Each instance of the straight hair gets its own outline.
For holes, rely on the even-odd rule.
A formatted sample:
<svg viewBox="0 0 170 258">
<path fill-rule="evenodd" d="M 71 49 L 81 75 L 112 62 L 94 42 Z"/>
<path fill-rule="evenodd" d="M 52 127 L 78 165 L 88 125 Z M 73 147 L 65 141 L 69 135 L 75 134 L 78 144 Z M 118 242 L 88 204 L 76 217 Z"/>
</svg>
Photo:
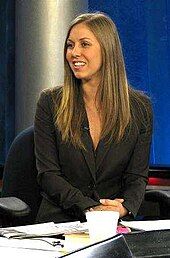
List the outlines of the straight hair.
<svg viewBox="0 0 170 258">
<path fill-rule="evenodd" d="M 55 124 L 61 133 L 63 141 L 72 143 L 76 147 L 86 149 L 82 141 L 82 125 L 85 115 L 85 110 L 83 98 L 83 92 L 80 80 L 75 77 L 66 59 L 67 45 L 67 40 L 73 27 L 81 23 L 85 24 L 92 32 L 95 36 L 100 44 L 102 57 L 101 78 L 97 94 L 97 98 L 101 106 L 102 122 L 102 127 L 100 139 L 107 138 L 107 144 L 114 140 L 117 143 L 121 141 L 125 133 L 126 128 L 130 127 L 133 114 L 133 105 L 131 105 L 131 101 L 132 97 L 137 102 L 143 102 L 143 107 L 145 105 L 141 98 L 139 93 L 131 88 L 128 84 L 124 61 L 120 40 L 115 24 L 106 14 L 96 12 L 98 13 L 93 13 L 81 14 L 74 19 L 69 27 L 64 46 L 64 85 L 60 89 L 60 100 L 55 111 Z"/>
</svg>

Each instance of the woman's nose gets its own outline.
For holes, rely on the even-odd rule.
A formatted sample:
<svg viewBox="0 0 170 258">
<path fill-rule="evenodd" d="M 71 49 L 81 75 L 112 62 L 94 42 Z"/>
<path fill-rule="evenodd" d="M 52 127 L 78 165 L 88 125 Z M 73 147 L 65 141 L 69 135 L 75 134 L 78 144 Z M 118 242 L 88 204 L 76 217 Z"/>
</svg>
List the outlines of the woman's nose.
<svg viewBox="0 0 170 258">
<path fill-rule="evenodd" d="M 81 51 L 79 47 L 80 46 L 74 46 L 74 48 L 72 50 L 72 55 L 73 57 L 77 57 L 81 56 Z"/>
</svg>

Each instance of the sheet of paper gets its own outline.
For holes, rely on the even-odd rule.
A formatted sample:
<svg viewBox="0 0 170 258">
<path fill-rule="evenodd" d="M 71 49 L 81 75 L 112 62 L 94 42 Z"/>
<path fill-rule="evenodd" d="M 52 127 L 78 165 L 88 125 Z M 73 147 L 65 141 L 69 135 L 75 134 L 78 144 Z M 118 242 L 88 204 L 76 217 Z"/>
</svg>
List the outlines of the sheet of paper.
<svg viewBox="0 0 170 258">
<path fill-rule="evenodd" d="M 13 227 L 4 228 L 0 228 L 0 235 L 8 238 L 13 237 L 20 237 L 22 238 L 27 237 L 28 234 L 29 237 L 34 236 L 46 236 L 56 234 L 56 228 L 54 223 L 52 222 L 48 223 L 44 223 L 32 225 L 23 226 Z"/>
<path fill-rule="evenodd" d="M 155 230 L 159 230 L 170 229 L 170 220 L 153 220 L 149 221 L 122 221 L 119 223 L 125 226 L 128 227 L 135 229 L 147 231 Z"/>
<path fill-rule="evenodd" d="M 39 257 L 50 257 L 57 258 L 62 256 L 67 253 L 64 247 L 64 240 L 59 240 L 55 238 L 44 238 L 36 239 L 38 238 L 26 239 L 11 239 L 13 238 L 8 239 L 4 237 L 0 237 L 0 254 L 2 254 L 1 250 L 2 251 L 6 251 L 6 253 L 20 254 L 25 258 L 25 253 L 28 253 L 32 256 L 27 256 L 32 258 L 35 256 L 36 258 Z M 11 256 L 5 255 L 3 256 L 5 257 L 9 257 Z M 54 247 L 53 243 L 57 243 Z M 15 257 L 19 257 L 14 255 L 11 257 Z M 41 256 L 37 255 L 41 254 Z"/>
<path fill-rule="evenodd" d="M 89 236 L 89 234 L 79 233 L 81 234 L 78 233 L 74 234 L 65 235 L 64 249 L 68 252 L 74 251 L 81 248 L 85 247 L 91 244 Z"/>
<path fill-rule="evenodd" d="M 0 247 L 0 251 L 1 257 L 5 257 L 22 258 L 39 258 L 37 257 L 46 258 L 57 258 L 62 256 L 64 254 L 57 253 L 59 252 L 46 251 L 38 250 L 26 249 L 14 248 L 4 247 Z"/>
<path fill-rule="evenodd" d="M 81 233 L 87 233 L 88 231 L 88 227 L 87 222 L 83 223 L 82 223 L 79 221 L 74 221 L 76 222 L 59 223 L 55 224 L 56 229 L 60 230 L 59 231 L 64 233 L 65 234 Z"/>
<path fill-rule="evenodd" d="M 23 239 L 11 239 L 13 238 L 8 239 L 4 237 L 0 237 L 0 247 L 8 247 L 15 248 L 40 250 L 57 251 L 61 250 L 62 249 L 62 245 L 63 243 L 64 245 L 64 240 L 59 240 L 55 238 L 42 238 L 44 237 L 37 239 L 39 238 Z M 53 243 L 57 243 L 57 242 L 62 244 L 60 244 L 53 245 Z"/>
</svg>

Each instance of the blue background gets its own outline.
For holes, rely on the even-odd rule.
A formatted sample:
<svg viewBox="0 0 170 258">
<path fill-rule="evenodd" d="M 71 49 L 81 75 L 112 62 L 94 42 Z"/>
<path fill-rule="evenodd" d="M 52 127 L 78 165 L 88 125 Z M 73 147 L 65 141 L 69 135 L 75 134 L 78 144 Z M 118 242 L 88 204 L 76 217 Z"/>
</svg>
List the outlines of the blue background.
<svg viewBox="0 0 170 258">
<path fill-rule="evenodd" d="M 153 104 L 154 114 L 154 132 L 152 142 L 150 164 L 159 166 L 170 165 L 170 85 L 170 0 L 109 0 L 105 1 L 101 0 L 89 0 L 89 11 L 102 11 L 108 14 L 113 20 L 117 26 L 121 39 L 129 82 L 133 87 L 147 92 L 151 98 Z"/>
</svg>

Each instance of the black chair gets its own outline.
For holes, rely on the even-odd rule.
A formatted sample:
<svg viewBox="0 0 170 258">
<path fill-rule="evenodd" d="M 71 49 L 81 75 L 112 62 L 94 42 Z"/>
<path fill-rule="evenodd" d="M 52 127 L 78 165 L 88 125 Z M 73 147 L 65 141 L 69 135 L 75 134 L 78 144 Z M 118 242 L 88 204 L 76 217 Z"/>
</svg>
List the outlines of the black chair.
<svg viewBox="0 0 170 258">
<path fill-rule="evenodd" d="M 170 219 L 170 190 L 147 190 L 145 194 L 145 201 L 156 203 L 160 204 L 159 205 L 159 217 L 162 219 Z"/>
<path fill-rule="evenodd" d="M 14 225 L 18 225 L 31 224 L 35 222 L 35 220 L 41 200 L 40 189 L 38 185 L 36 180 L 37 174 L 34 151 L 34 142 L 33 125 L 20 133 L 14 140 L 10 148 L 6 161 L 4 168 L 3 177 L 3 184 L 1 197 L 0 202 L 0 209 L 1 219 L 3 217 L 2 222 L 3 226 L 10 225 L 10 221 Z M 21 200 L 16 199 L 6 198 L 7 197 L 16 197 L 20 199 Z M 24 205 L 25 202 L 28 206 Z M 23 201 L 22 204 L 20 200 Z"/>
<path fill-rule="evenodd" d="M 4 168 L 2 194 L 0 200 L 0 218 L 2 221 L 0 224 L 4 226 L 14 225 L 18 225 L 33 224 L 35 220 L 40 204 L 42 198 L 40 194 L 40 189 L 38 185 L 36 180 L 37 174 L 34 151 L 34 138 L 33 125 L 20 133 L 14 140 L 9 151 Z M 170 191 L 165 192 L 152 190 L 145 193 L 145 197 L 146 201 L 158 202 L 160 210 L 160 214 L 159 218 L 170 218 Z M 139 214 L 145 215 L 141 209 Z"/>
</svg>

